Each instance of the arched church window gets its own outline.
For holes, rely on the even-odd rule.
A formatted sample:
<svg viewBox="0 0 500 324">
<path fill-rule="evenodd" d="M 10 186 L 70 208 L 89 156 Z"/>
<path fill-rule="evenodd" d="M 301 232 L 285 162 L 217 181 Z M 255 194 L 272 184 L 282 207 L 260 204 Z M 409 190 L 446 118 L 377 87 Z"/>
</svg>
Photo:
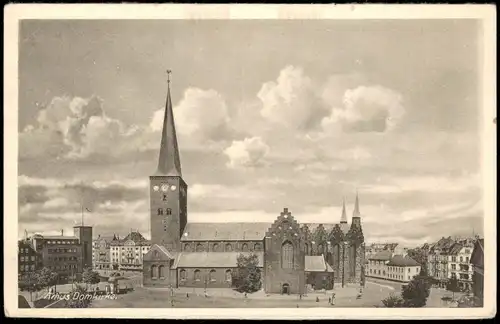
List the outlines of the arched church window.
<svg viewBox="0 0 500 324">
<path fill-rule="evenodd" d="M 307 255 L 309 255 L 309 247 L 308 243 L 305 243 L 304 248 L 306 256 Z"/>
<path fill-rule="evenodd" d="M 173 214 L 172 213 L 172 209 L 171 208 L 167 208 L 166 210 L 166 214 L 169 215 Z"/>
<path fill-rule="evenodd" d="M 256 251 L 260 251 L 261 249 L 261 244 L 259 243 L 255 243 L 254 246 L 254 250 Z"/>
<path fill-rule="evenodd" d="M 324 253 L 324 249 L 322 244 L 319 244 L 318 247 L 318 255 L 320 255 Z"/>
<path fill-rule="evenodd" d="M 186 270 L 182 269 L 180 272 L 180 277 L 181 281 L 185 281 L 186 279 Z"/>
<path fill-rule="evenodd" d="M 201 279 L 201 274 L 200 269 L 199 271 L 198 269 L 194 271 L 194 280 L 196 281 L 200 281 Z"/>
<path fill-rule="evenodd" d="M 231 252 L 232 250 L 232 245 L 229 243 L 227 243 L 225 247 L 225 251 L 227 252 Z"/>
<path fill-rule="evenodd" d="M 218 243 L 214 243 L 212 249 L 213 251 L 218 252 L 219 250 L 219 244 Z"/>
<path fill-rule="evenodd" d="M 160 279 L 164 278 L 165 274 L 164 273 L 164 266 L 162 265 L 161 264 L 158 268 L 158 276 Z"/>
<path fill-rule="evenodd" d="M 216 281 L 216 270 L 212 269 L 209 273 L 209 280 L 213 282 L 214 281 Z"/>
<path fill-rule="evenodd" d="M 199 243 L 196 245 L 196 252 L 203 252 L 204 250 L 203 244 Z"/>
<path fill-rule="evenodd" d="M 157 277 L 157 267 L 154 265 L 151 266 L 150 274 L 152 279 L 156 279 Z"/>
<path fill-rule="evenodd" d="M 163 215 L 163 209 L 162 208 L 158 208 L 157 213 L 158 211 L 158 215 Z"/>
<path fill-rule="evenodd" d="M 184 251 L 189 252 L 191 252 L 191 247 L 189 243 L 185 243 L 184 246 Z"/>
<path fill-rule="evenodd" d="M 227 269 L 229 270 L 226 270 L 225 275 L 225 279 L 227 282 L 231 282 L 232 280 L 232 274 L 231 270 Z"/>
<path fill-rule="evenodd" d="M 281 249 L 282 268 L 287 269 L 292 269 L 293 267 L 293 259 L 294 249 L 293 244 L 289 241 L 285 241 L 282 246 Z"/>
<path fill-rule="evenodd" d="M 243 243 L 242 247 L 242 251 L 246 252 L 247 250 L 248 252 L 248 244 L 247 243 Z"/>
</svg>

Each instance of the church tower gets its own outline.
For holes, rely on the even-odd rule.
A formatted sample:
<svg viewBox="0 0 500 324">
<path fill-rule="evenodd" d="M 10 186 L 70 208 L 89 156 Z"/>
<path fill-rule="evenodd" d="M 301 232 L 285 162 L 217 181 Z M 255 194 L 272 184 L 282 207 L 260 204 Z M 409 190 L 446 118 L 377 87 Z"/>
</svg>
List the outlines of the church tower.
<svg viewBox="0 0 500 324">
<path fill-rule="evenodd" d="M 157 170 L 155 174 L 150 177 L 150 207 L 151 243 L 161 245 L 165 247 L 170 251 L 180 251 L 180 239 L 187 222 L 187 185 L 182 177 L 180 158 L 173 113 L 170 91 L 170 77 L 171 70 L 167 71 L 168 79 L 168 87 L 159 157 Z"/>
</svg>

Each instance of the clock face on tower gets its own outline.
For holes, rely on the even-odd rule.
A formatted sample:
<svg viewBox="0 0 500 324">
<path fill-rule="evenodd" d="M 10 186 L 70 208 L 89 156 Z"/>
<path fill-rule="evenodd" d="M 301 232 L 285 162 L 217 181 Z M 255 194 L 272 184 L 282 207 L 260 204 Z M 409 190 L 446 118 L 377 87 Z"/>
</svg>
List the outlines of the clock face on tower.
<svg viewBox="0 0 500 324">
<path fill-rule="evenodd" d="M 159 189 L 159 187 L 160 186 L 157 185 L 153 186 L 153 190 L 156 191 L 160 190 Z"/>
<path fill-rule="evenodd" d="M 169 187 L 168 184 L 162 184 L 161 189 L 163 192 L 167 192 Z"/>
</svg>

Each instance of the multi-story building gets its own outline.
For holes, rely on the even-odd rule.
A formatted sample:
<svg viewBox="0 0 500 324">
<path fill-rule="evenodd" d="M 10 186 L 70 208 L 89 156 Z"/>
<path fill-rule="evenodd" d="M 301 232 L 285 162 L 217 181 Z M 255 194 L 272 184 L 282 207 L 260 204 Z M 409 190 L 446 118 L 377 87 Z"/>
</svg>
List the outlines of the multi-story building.
<svg viewBox="0 0 500 324">
<path fill-rule="evenodd" d="M 430 246 L 427 265 L 428 269 L 428 274 L 433 277 L 436 281 L 436 285 L 440 287 L 445 288 L 450 277 L 448 267 L 448 256 L 450 249 L 456 242 L 450 237 L 446 238 L 442 237 L 438 242 Z"/>
<path fill-rule="evenodd" d="M 459 282 L 458 284 L 460 289 L 465 290 L 471 290 L 472 286 L 473 268 L 470 262 L 472 252 L 474 245 L 472 241 L 467 239 L 460 242 L 455 243 L 450 249 L 448 255 L 448 279 L 451 279 L 453 277 L 457 278 Z"/>
<path fill-rule="evenodd" d="M 381 279 L 401 282 L 405 283 L 411 281 L 414 277 L 420 273 L 421 265 L 407 255 L 395 254 L 387 250 L 378 253 L 371 257 L 370 256 L 368 271 L 365 276 L 369 277 Z"/>
<path fill-rule="evenodd" d="M 133 231 L 124 238 L 122 240 L 115 236 L 109 243 L 110 263 L 111 268 L 117 270 L 132 270 L 142 271 L 144 255 L 148 252 L 151 247 L 151 243 L 149 240 L 145 239 L 143 235 L 137 231 Z"/>
<path fill-rule="evenodd" d="M 474 295 L 480 303 L 477 305 L 482 307 L 484 298 L 484 239 L 477 239 L 474 245 L 474 248 L 471 257 L 471 262 L 473 269 L 473 281 L 472 290 Z"/>
<path fill-rule="evenodd" d="M 366 260 L 380 252 L 385 251 L 389 251 L 392 253 L 396 253 L 397 247 L 400 245 L 397 243 L 374 243 L 367 245 L 365 248 L 365 258 Z"/>
<path fill-rule="evenodd" d="M 110 250 L 111 246 L 111 242 L 117 241 L 115 234 L 113 237 L 109 237 L 98 235 L 98 238 L 92 242 L 92 252 L 93 268 L 97 270 L 112 270 L 111 256 L 111 252 Z"/>
<path fill-rule="evenodd" d="M 43 265 L 42 261 L 42 257 L 40 253 L 37 253 L 30 243 L 28 239 L 18 241 L 18 264 L 19 274 L 22 275 L 35 271 L 39 270 Z"/>
<path fill-rule="evenodd" d="M 91 242 L 92 234 L 92 227 L 86 226 L 74 226 L 74 236 L 65 236 L 62 230 L 60 236 L 46 236 L 38 234 L 33 235 L 29 243 L 36 252 L 40 254 L 42 262 L 40 263 L 44 266 L 58 274 L 58 281 L 61 283 L 66 282 L 80 275 L 86 267 L 92 266 Z"/>
</svg>

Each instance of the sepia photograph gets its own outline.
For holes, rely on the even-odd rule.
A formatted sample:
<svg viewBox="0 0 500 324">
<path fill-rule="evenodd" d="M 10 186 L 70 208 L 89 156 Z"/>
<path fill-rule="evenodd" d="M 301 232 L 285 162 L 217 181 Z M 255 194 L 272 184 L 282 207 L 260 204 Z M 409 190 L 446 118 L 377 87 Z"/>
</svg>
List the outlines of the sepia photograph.
<svg viewBox="0 0 500 324">
<path fill-rule="evenodd" d="M 150 18 L 136 5 L 111 5 L 101 13 L 94 4 L 78 18 L 76 8 L 65 17 L 63 6 L 38 10 L 47 14 L 22 17 L 14 4 L 10 13 L 16 16 L 8 41 L 16 48 L 6 63 L 13 72 L 5 86 L 11 103 L 4 105 L 11 145 L 4 197 L 13 208 L 3 214 L 6 223 L 5 266 L 12 287 L 5 294 L 15 308 L 6 313 L 38 318 L 37 311 L 49 311 L 51 317 L 96 314 L 114 318 L 116 309 L 129 309 L 133 317 L 149 317 L 157 310 L 171 317 L 230 310 L 263 317 L 274 318 L 266 312 L 281 309 L 282 317 L 298 312 L 303 319 L 321 309 L 323 318 L 381 318 L 393 311 L 402 316 L 496 314 L 496 179 L 496 86 L 494 37 L 496 20 L 494 6 L 474 6 L 481 14 L 466 16 L 467 7 L 456 6 L 457 17 L 436 16 L 416 18 L 372 16 L 365 18 L 351 6 L 339 10 L 351 19 L 323 17 L 310 5 L 309 16 L 282 17 L 300 9 L 285 11 L 262 6 L 262 17 L 240 9 L 235 16 L 219 13 L 214 6 L 201 6 L 192 12 L 179 5 L 149 7 Z M 278 10 L 274 19 L 263 17 Z"/>
</svg>

